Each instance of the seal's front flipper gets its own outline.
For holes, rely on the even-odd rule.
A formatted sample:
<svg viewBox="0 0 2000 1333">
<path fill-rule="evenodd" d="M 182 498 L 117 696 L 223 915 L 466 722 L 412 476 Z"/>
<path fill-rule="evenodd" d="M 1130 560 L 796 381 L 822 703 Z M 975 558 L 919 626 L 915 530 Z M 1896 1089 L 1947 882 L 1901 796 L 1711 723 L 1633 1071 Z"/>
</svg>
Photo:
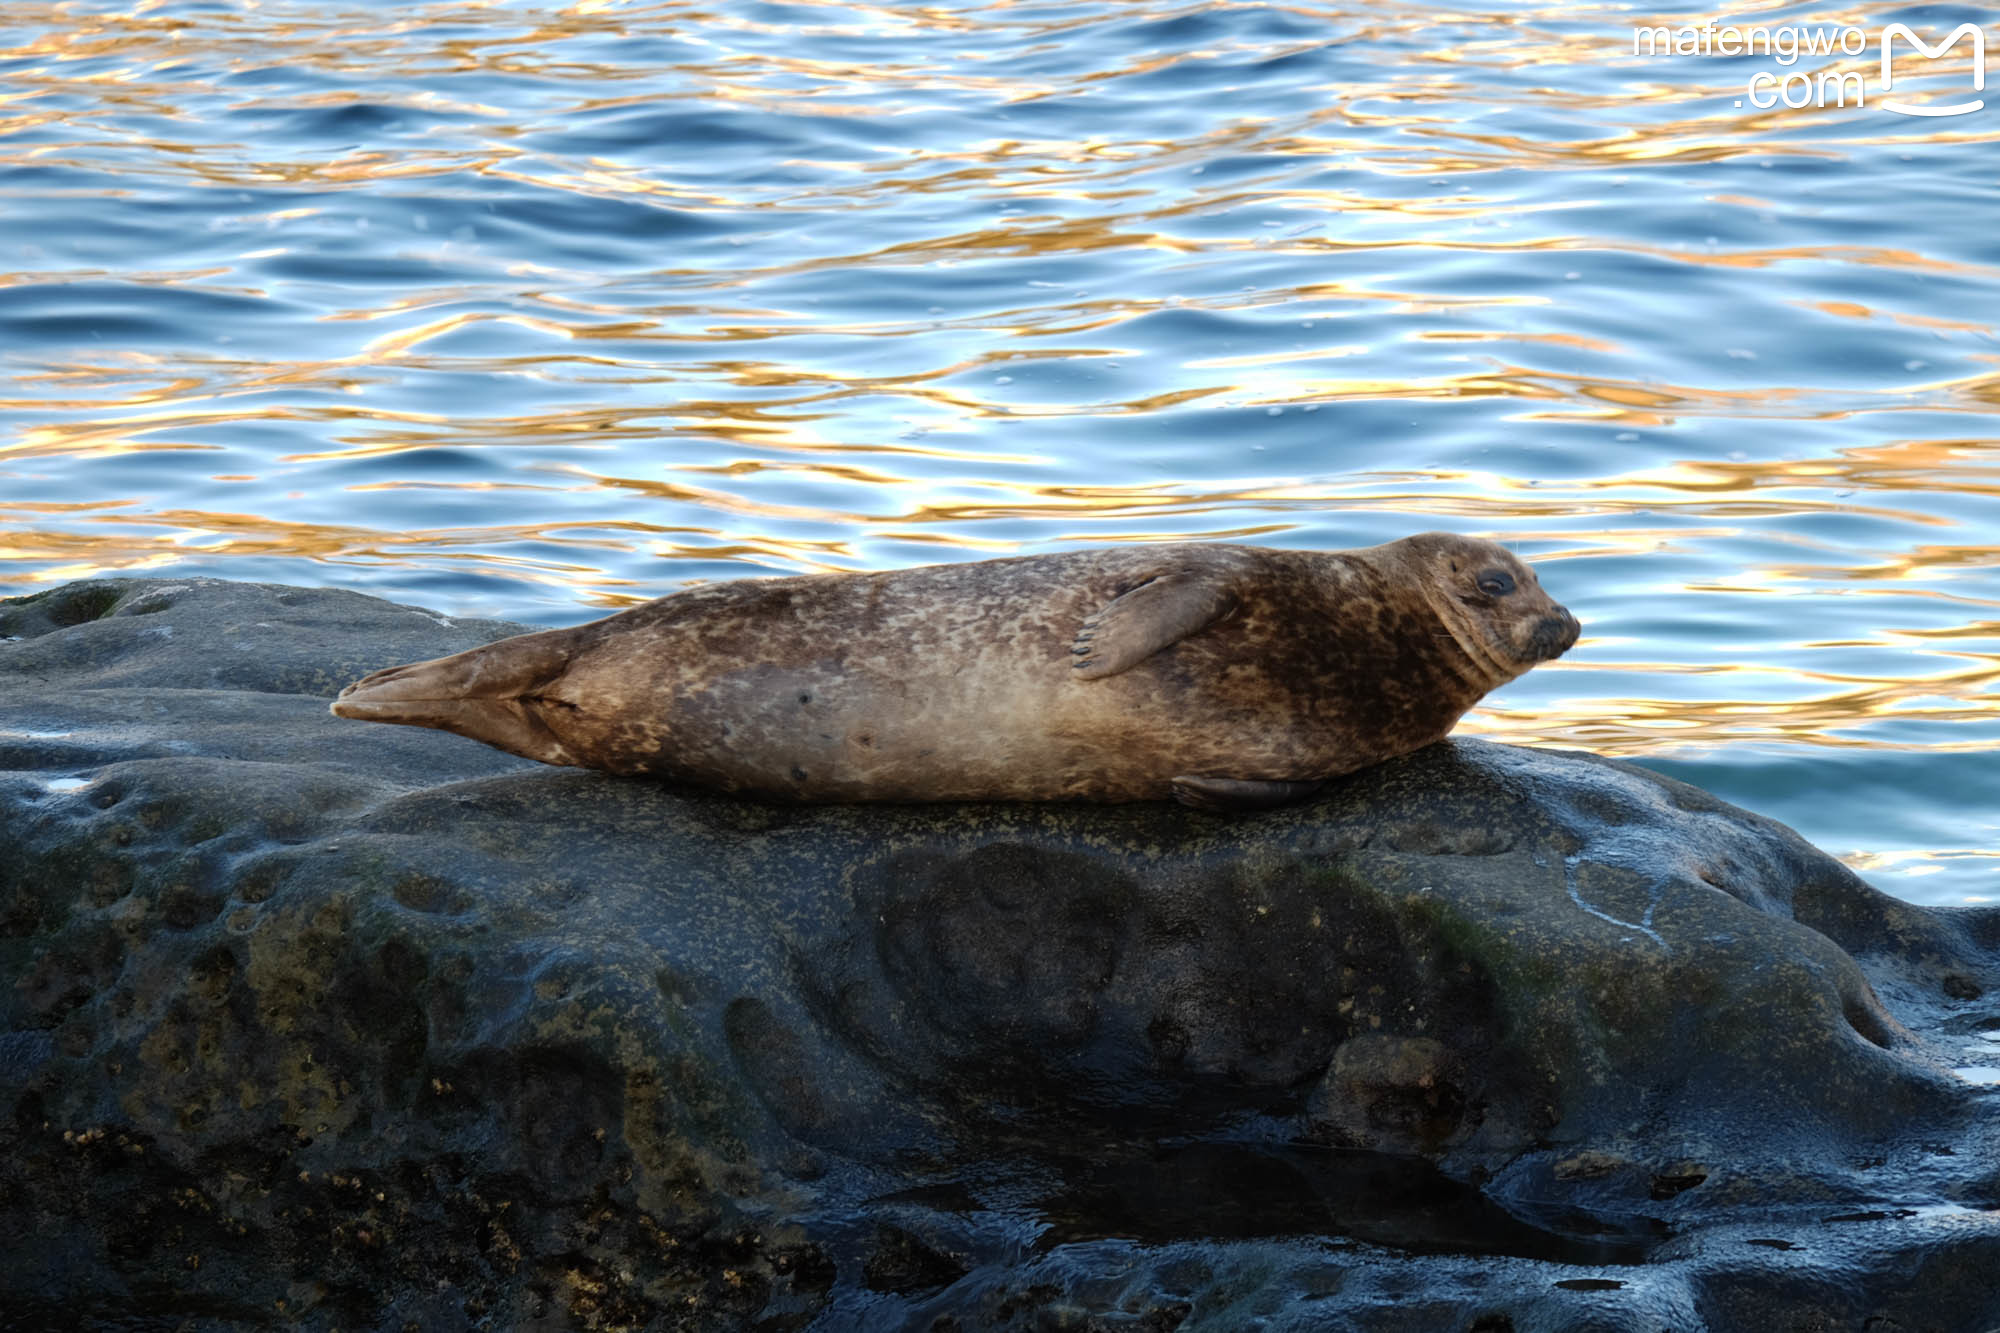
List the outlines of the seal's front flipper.
<svg viewBox="0 0 2000 1333">
<path fill-rule="evenodd" d="M 1238 812 L 1273 808 L 1303 799 L 1318 791 L 1324 784 L 1323 780 L 1295 781 L 1179 776 L 1172 779 L 1173 796 L 1182 804 L 1199 809 L 1222 812 Z"/>
<path fill-rule="evenodd" d="M 1165 572 L 1119 596 L 1085 620 L 1072 646 L 1072 671 L 1078 680 L 1093 680 L 1121 673 L 1157 652 L 1214 624 L 1233 609 L 1237 601 L 1226 577 L 1212 570 Z"/>
</svg>

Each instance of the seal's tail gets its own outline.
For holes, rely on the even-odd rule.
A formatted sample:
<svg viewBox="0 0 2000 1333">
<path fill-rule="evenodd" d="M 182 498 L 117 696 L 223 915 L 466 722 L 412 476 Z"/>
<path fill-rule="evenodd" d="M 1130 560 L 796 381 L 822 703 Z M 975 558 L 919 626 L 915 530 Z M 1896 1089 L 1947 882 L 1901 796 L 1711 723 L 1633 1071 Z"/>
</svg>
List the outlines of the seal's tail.
<svg viewBox="0 0 2000 1333">
<path fill-rule="evenodd" d="M 537 692 L 562 675 L 572 658 L 570 631 L 554 630 L 520 636 L 445 657 L 378 670 L 347 686 L 329 707 L 339 717 L 447 730 L 541 762 L 563 765 L 576 762 L 544 720 Z"/>
</svg>

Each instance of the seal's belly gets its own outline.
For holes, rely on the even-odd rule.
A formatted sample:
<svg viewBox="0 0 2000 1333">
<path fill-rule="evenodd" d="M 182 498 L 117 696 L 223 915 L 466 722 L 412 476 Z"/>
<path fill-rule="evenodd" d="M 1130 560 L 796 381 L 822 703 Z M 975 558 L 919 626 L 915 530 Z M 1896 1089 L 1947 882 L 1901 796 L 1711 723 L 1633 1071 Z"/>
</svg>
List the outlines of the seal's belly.
<svg viewBox="0 0 2000 1333">
<path fill-rule="evenodd" d="M 1342 763 L 1340 738 L 1307 724 L 1306 710 L 1266 687 L 1254 706 L 1175 681 L 1172 661 L 1098 682 L 1072 681 L 1065 661 L 971 661 L 912 680 L 829 658 L 809 663 L 748 665 L 721 672 L 655 701 L 656 715 L 621 769 L 804 800 L 898 799 L 1165 799 L 1173 777 L 1185 775 L 1287 778 L 1319 777 L 1368 761 L 1366 755 Z"/>
</svg>

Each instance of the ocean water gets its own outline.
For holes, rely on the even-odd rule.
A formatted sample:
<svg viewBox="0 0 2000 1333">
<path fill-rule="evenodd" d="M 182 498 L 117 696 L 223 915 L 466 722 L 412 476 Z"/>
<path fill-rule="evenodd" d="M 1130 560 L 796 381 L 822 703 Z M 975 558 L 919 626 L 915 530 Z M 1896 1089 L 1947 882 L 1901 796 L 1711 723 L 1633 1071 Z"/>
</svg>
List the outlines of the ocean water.
<svg viewBox="0 0 2000 1333">
<path fill-rule="evenodd" d="M 1904 46 L 1882 87 L 1879 29 L 1899 19 L 1933 41 L 1980 10 L 1758 4 L 1735 10 L 1520 3 L 737 3 L 277 0 L 10 1 L 0 23 L 0 595 L 98 573 L 188 573 L 348 587 L 455 612 L 568 625 L 699 581 L 1199 537 L 1331 549 L 1444 527 L 1509 541 L 1587 626 L 1574 652 L 1491 696 L 1464 731 L 1636 759 L 1788 822 L 1904 897 L 1948 904 L 2000 895 L 2000 358 L 1991 321 L 2000 315 L 2000 110 L 1913 116 L 1973 96 L 1966 44 L 1932 61 Z M 1635 55 L 1635 24 L 1765 27 L 1759 55 Z M 1774 28 L 1858 42 L 1787 60 Z"/>
</svg>

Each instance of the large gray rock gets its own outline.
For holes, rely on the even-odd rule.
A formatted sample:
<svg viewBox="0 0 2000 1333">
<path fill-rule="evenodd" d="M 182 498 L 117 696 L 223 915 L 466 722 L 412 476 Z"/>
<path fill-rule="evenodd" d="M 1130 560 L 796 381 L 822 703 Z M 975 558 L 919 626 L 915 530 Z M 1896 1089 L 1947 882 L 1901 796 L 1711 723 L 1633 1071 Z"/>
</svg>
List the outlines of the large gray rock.
<svg viewBox="0 0 2000 1333">
<path fill-rule="evenodd" d="M 1784 828 L 1641 769 L 1581 755 L 1454 741 L 1341 782 L 1313 804 L 1241 819 L 1163 807 L 777 807 L 529 764 L 450 735 L 333 720 L 324 700 L 355 675 L 518 632 L 342 593 L 211 581 L 100 580 L 0 604 L 0 950 L 0 1233 L 10 1237 L 0 1305 L 28 1326 L 407 1328 L 1760 1329 L 1988 1329 L 2000 1321 L 1995 1087 L 1954 1069 L 2000 1061 L 2000 914 L 1920 909 L 1877 893 Z"/>
</svg>

